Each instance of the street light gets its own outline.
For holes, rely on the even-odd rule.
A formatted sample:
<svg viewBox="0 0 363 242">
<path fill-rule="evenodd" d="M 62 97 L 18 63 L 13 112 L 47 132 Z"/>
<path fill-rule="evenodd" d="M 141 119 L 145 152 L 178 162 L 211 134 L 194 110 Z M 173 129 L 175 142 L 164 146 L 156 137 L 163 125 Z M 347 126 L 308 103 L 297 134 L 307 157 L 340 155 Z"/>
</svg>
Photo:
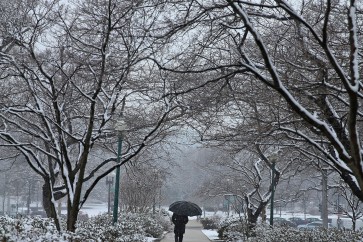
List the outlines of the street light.
<svg viewBox="0 0 363 242">
<path fill-rule="evenodd" d="M 111 188 L 114 182 L 114 178 L 116 174 L 113 172 L 109 174 L 106 177 L 106 184 L 108 187 L 108 215 L 112 214 L 111 213 Z"/>
<path fill-rule="evenodd" d="M 28 189 L 27 204 L 27 215 L 30 215 L 30 210 L 31 198 L 31 194 L 32 184 L 34 184 L 34 183 L 33 179 L 30 183 L 29 179 L 27 182 L 28 184 Z"/>
<path fill-rule="evenodd" d="M 118 211 L 119 193 L 120 173 L 120 166 L 117 166 L 116 171 L 116 177 L 115 188 L 114 199 L 113 218 L 113 224 L 117 223 Z M 114 127 L 117 132 L 118 140 L 118 145 L 117 160 L 117 164 L 119 164 L 121 160 L 122 140 L 122 130 L 123 132 L 126 128 L 126 124 L 123 120 L 119 120 L 118 122 L 117 120 L 115 127 Z"/>
<path fill-rule="evenodd" d="M 272 154 L 270 158 L 272 163 L 272 179 L 271 183 L 272 187 L 271 196 L 270 216 L 270 225 L 272 228 L 273 224 L 273 216 L 274 202 L 275 184 L 275 168 L 276 164 L 277 156 L 276 154 Z"/>
<path fill-rule="evenodd" d="M 159 173 L 157 169 L 153 169 L 153 178 L 155 179 L 154 182 L 155 189 L 153 196 L 153 214 L 155 214 L 156 206 L 156 201 L 157 191 L 159 184 Z"/>
<path fill-rule="evenodd" d="M 230 212 L 230 201 L 231 203 L 230 198 L 231 194 L 228 194 L 224 195 L 224 196 L 226 200 L 227 210 L 227 215 L 229 218 Z M 231 187 L 232 185 L 232 180 L 228 178 L 226 179 L 227 185 L 227 191 L 232 191 L 233 188 Z"/>
</svg>

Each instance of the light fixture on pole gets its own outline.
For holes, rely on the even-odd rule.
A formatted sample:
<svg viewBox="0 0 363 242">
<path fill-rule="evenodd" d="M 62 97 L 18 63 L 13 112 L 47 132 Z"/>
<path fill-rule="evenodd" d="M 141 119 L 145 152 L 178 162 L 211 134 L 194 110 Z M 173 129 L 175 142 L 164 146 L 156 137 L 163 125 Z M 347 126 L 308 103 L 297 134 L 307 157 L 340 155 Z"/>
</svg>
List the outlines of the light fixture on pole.
<svg viewBox="0 0 363 242">
<path fill-rule="evenodd" d="M 120 166 L 117 166 L 116 171 L 115 191 L 114 196 L 113 218 L 113 224 L 117 223 L 118 215 L 119 192 L 120 178 Z M 117 131 L 118 141 L 117 163 L 118 164 L 120 164 L 121 160 L 122 142 L 122 130 L 123 132 L 126 128 L 126 124 L 123 120 L 119 120 L 118 122 L 117 120 L 115 127 L 115 131 Z"/>
</svg>

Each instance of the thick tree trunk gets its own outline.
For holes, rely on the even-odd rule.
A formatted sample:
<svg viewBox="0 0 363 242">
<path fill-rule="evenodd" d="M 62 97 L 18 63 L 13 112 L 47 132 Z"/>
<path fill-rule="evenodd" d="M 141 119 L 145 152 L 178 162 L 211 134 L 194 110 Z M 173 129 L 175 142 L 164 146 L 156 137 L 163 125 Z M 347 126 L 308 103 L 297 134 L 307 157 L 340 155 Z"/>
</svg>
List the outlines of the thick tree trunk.
<svg viewBox="0 0 363 242">
<path fill-rule="evenodd" d="M 68 210 L 67 217 L 67 230 L 73 232 L 75 232 L 76 226 L 78 215 L 79 210 L 77 208 L 73 207 L 71 207 L 69 201 L 68 203 L 68 207 L 67 212 Z"/>
<path fill-rule="evenodd" d="M 43 198 L 43 207 L 47 215 L 47 217 L 52 218 L 53 218 L 55 224 L 58 231 L 62 230 L 61 229 L 60 225 L 56 212 L 56 208 L 53 202 L 52 201 L 52 196 L 50 187 L 49 182 L 45 181 L 42 188 Z"/>
<path fill-rule="evenodd" d="M 247 237 L 255 237 L 256 235 L 255 229 L 257 222 L 257 218 L 258 220 L 259 213 L 253 213 L 252 209 L 247 209 L 248 219 L 247 217 L 248 224 Z"/>
</svg>

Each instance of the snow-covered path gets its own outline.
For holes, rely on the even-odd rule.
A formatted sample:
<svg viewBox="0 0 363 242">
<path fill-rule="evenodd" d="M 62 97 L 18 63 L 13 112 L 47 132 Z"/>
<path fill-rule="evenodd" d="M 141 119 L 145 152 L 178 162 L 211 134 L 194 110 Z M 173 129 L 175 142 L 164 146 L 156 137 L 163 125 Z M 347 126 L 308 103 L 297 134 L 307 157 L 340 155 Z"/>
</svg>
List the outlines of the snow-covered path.
<svg viewBox="0 0 363 242">
<path fill-rule="evenodd" d="M 208 242 L 210 241 L 207 237 L 201 230 L 202 230 L 202 225 L 198 222 L 195 220 L 190 220 L 187 225 L 186 228 L 186 233 L 185 231 L 183 242 Z M 163 240 L 160 241 L 162 242 L 173 242 L 175 241 L 173 232 L 169 233 L 168 233 Z"/>
</svg>

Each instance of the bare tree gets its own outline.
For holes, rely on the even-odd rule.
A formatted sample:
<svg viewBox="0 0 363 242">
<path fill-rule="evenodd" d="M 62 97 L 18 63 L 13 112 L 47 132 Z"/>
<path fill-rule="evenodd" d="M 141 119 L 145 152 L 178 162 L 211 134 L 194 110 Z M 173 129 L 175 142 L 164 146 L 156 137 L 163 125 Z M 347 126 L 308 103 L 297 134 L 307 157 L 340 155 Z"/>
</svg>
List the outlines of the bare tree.
<svg viewBox="0 0 363 242">
<path fill-rule="evenodd" d="M 174 19 L 168 18 L 163 35 L 176 46 L 167 61 L 155 60 L 163 70 L 180 74 L 185 85 L 174 84 L 174 93 L 184 94 L 203 89 L 224 90 L 219 87 L 243 85 L 248 79 L 265 85 L 272 95 L 278 95 L 281 99 L 281 105 L 287 111 L 278 115 L 274 127 L 295 142 L 307 142 L 319 151 L 321 158 L 337 171 L 358 198 L 363 201 L 363 187 L 362 148 L 360 140 L 361 130 L 361 83 L 359 75 L 361 67 L 361 49 L 358 44 L 361 37 L 362 7 L 358 2 L 353 0 L 346 4 L 338 1 L 306 1 L 292 6 L 285 0 L 265 1 L 240 1 L 229 0 L 216 2 L 192 1 L 180 1 L 170 4 L 170 12 L 177 11 Z"/>
<path fill-rule="evenodd" d="M 356 230 L 356 226 L 357 220 L 363 217 L 363 208 L 362 203 L 352 192 L 346 184 L 340 181 L 339 181 L 334 184 L 336 185 L 331 188 L 335 188 L 335 192 L 331 195 L 335 195 L 337 198 L 337 200 L 330 200 L 330 204 L 334 207 L 335 207 L 336 211 L 339 215 L 337 216 L 343 215 L 350 218 L 352 222 L 352 227 L 351 229 L 355 231 Z M 342 204 L 347 204 L 344 206 L 340 204 Z"/>
<path fill-rule="evenodd" d="M 19 26 L 20 31 L 13 32 L 10 39 L 13 45 L 10 50 L 4 38 L 0 56 L 0 67 L 4 71 L 1 93 L 4 101 L 0 111 L 1 128 L 0 132 L 1 146 L 15 149 L 23 155 L 31 169 L 44 179 L 43 194 L 43 202 L 49 216 L 54 218 L 58 230 L 61 229 L 54 202 L 63 196 L 67 197 L 67 230 L 74 231 L 79 211 L 93 189 L 100 180 L 115 169 L 133 159 L 141 150 L 151 147 L 172 132 L 172 122 L 182 114 L 171 97 L 162 97 L 165 91 L 162 83 L 153 72 L 154 66 L 144 58 L 152 54 L 153 41 L 149 37 L 148 31 L 154 23 L 153 19 L 157 17 L 157 9 L 142 7 L 143 2 L 107 0 L 109 1 L 78 1 L 63 7 L 59 1 L 30 2 L 18 1 L 26 6 L 27 26 Z M 117 164 L 117 134 L 113 126 L 122 117 L 128 126 L 124 136 L 121 162 Z M 84 187 L 86 180 L 89 185 Z"/>
<path fill-rule="evenodd" d="M 277 188 L 280 181 L 289 177 L 289 171 L 291 163 L 291 157 L 288 155 L 272 157 L 274 155 L 266 156 L 262 153 L 254 153 L 246 151 L 233 155 L 226 155 L 226 153 L 220 151 L 218 156 L 211 160 L 209 165 L 213 172 L 213 176 L 201 189 L 205 196 L 219 196 L 226 197 L 229 202 L 232 202 L 240 212 L 243 204 L 243 210 L 249 225 L 248 236 L 254 235 L 254 228 L 257 223 L 257 219 L 261 216 L 266 218 L 266 208 L 269 203 L 274 192 Z M 275 163 L 274 168 L 272 163 Z"/>
<path fill-rule="evenodd" d="M 125 206 L 126 211 L 146 213 L 144 212 L 151 212 L 155 213 L 157 204 L 161 202 L 161 190 L 165 180 L 165 175 L 163 170 L 150 166 L 141 165 L 130 168 L 133 170 L 128 170 L 121 183 L 121 191 L 122 197 L 121 202 Z"/>
</svg>

